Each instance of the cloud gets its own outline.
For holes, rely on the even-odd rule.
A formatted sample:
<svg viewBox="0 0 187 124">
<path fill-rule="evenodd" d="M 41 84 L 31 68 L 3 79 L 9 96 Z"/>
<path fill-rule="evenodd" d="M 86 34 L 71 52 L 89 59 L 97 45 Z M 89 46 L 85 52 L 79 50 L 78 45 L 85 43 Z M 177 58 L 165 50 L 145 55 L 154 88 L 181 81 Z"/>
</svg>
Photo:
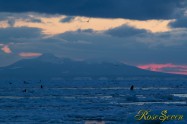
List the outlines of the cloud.
<svg viewBox="0 0 187 124">
<path fill-rule="evenodd" d="M 153 62 L 158 63 L 172 63 L 183 64 L 187 63 L 187 58 L 183 56 L 187 51 L 186 47 L 187 47 L 187 31 L 173 31 L 162 33 L 152 33 L 144 31 L 140 31 L 139 29 L 132 29 L 132 27 L 126 27 L 122 26 L 116 29 L 121 29 L 123 33 L 121 33 L 120 37 L 115 35 L 117 34 L 112 32 L 112 28 L 108 31 L 104 32 L 85 32 L 79 30 L 75 32 L 67 32 L 60 35 L 55 36 L 52 38 L 59 39 L 63 39 L 64 43 L 62 46 L 62 51 L 66 50 L 66 55 L 73 57 L 77 57 L 89 59 L 94 59 L 106 61 L 123 61 L 130 64 L 151 63 Z M 126 28 L 133 30 L 131 33 L 125 33 Z M 81 44 L 77 41 L 86 41 L 90 44 Z M 121 30 L 117 30 L 118 33 Z M 115 27 L 114 31 L 116 31 Z M 107 33 L 110 32 L 110 34 Z"/>
<path fill-rule="evenodd" d="M 24 52 L 23 52 L 18 55 L 25 58 L 36 57 L 41 56 L 43 54 L 41 53 L 36 53 L 28 52 L 30 53 Z"/>
<path fill-rule="evenodd" d="M 12 53 L 12 52 L 8 45 L 4 45 L 1 49 L 3 52 L 8 54 Z"/>
<path fill-rule="evenodd" d="M 28 43 L 31 38 L 33 42 L 35 38 L 35 41 L 38 37 L 39 39 L 43 36 L 40 29 L 36 28 L 20 27 L 16 28 L 10 27 L 8 28 L 0 28 L 0 43 L 7 43 L 5 44 L 9 43 L 14 42 L 12 43 L 21 42 L 27 42 L 28 40 Z"/>
<path fill-rule="evenodd" d="M 17 22 L 21 21 L 25 21 L 27 23 L 31 23 L 35 24 L 33 23 L 37 24 L 42 23 L 42 20 L 40 19 L 41 16 L 45 16 L 43 17 L 47 16 L 43 14 L 29 13 L 10 13 L 0 12 L 0 28 L 17 27 L 26 27 L 25 25 L 20 25 L 18 26 L 17 23 Z M 33 28 L 35 28 L 34 26 Z M 39 16 L 40 14 L 40 17 Z"/>
<path fill-rule="evenodd" d="M 140 65 L 138 66 L 139 68 L 153 71 L 162 72 L 168 73 L 179 74 L 187 75 L 187 65 L 177 65 L 169 63 L 167 64 L 154 64 Z"/>
<path fill-rule="evenodd" d="M 122 62 L 133 65 L 141 64 L 158 63 L 171 63 L 179 65 L 185 64 L 187 63 L 187 59 L 183 53 L 187 53 L 187 30 L 180 30 L 167 32 L 157 33 L 151 33 L 143 30 L 137 29 L 123 25 L 122 27 L 115 28 L 108 31 L 81 30 L 65 32 L 65 33 L 48 37 L 43 38 L 40 31 L 36 34 L 35 34 L 37 30 L 30 31 L 29 36 L 21 35 L 17 35 L 20 36 L 19 40 L 11 40 L 14 44 L 11 45 L 11 50 L 14 51 L 14 54 L 19 54 L 24 52 L 27 53 L 50 53 L 62 57 L 92 61 L 97 61 Z M 119 35 L 121 36 L 116 36 L 116 32 L 124 32 Z M 3 41 L 10 41 L 8 34 L 5 40 Z"/>
<path fill-rule="evenodd" d="M 41 19 L 33 18 L 34 19 L 30 19 L 29 22 L 38 23 L 42 23 Z"/>
<path fill-rule="evenodd" d="M 54 0 L 18 0 L 14 1 L 10 0 L 1 0 L 0 3 L 0 11 L 3 12 L 36 12 L 54 14 L 61 14 L 77 16 L 77 15 L 82 16 L 92 17 L 113 18 L 124 18 L 141 20 L 154 19 L 170 19 L 182 14 L 183 11 L 186 4 L 186 0 L 133 0 L 129 1 L 125 0 L 117 0 L 119 1 L 111 0 L 79 0 L 79 2 L 76 1 L 78 0 L 59 0 L 54 2 Z"/>
<path fill-rule="evenodd" d="M 8 19 L 8 23 L 10 27 L 13 27 L 15 23 L 15 20 L 14 19 L 10 19 L 9 21 Z"/>
<path fill-rule="evenodd" d="M 70 22 L 76 17 L 70 16 L 68 16 L 60 20 L 60 22 L 65 23 Z"/>
<path fill-rule="evenodd" d="M 174 28 L 187 28 L 187 16 L 186 16 L 176 19 L 176 21 L 170 23 L 170 26 Z"/>
<path fill-rule="evenodd" d="M 146 33 L 147 33 L 149 32 L 143 29 L 136 29 L 133 27 L 131 27 L 127 25 L 122 25 L 124 26 L 115 27 L 117 28 L 110 29 L 105 32 L 107 34 L 111 34 L 109 35 L 120 37 L 124 37 L 128 36 L 129 38 L 129 36 L 140 35 Z"/>
<path fill-rule="evenodd" d="M 135 27 L 139 29 L 144 29 L 153 32 L 164 32 L 169 31 L 172 29 L 168 27 L 168 23 L 169 23 L 173 20 L 151 20 L 143 21 L 137 20 L 121 19 L 117 18 L 115 19 L 107 18 L 109 19 L 103 18 L 92 18 L 76 16 L 54 15 L 45 14 L 37 13 L 30 13 L 32 12 L 26 13 L 1 13 L 0 11 L 0 28 L 15 27 L 13 28 L 24 27 L 37 28 L 41 29 L 43 34 L 51 35 L 60 34 L 69 31 L 75 31 L 79 29 L 83 30 L 90 29 L 97 31 L 104 31 L 106 30 L 115 28 L 122 25 L 129 25 L 133 27 Z M 69 21 L 67 20 L 71 18 L 74 17 L 74 19 L 73 19 L 67 23 L 68 22 L 60 22 L 63 21 Z M 89 23 L 87 22 L 89 19 Z"/>
</svg>

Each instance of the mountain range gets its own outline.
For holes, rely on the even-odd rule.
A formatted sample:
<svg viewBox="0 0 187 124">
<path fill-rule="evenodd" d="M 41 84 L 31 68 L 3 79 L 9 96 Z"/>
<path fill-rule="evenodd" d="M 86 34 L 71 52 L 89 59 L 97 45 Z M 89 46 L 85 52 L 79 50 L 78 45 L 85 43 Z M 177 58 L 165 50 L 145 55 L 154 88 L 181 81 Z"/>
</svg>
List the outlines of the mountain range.
<svg viewBox="0 0 187 124">
<path fill-rule="evenodd" d="M 93 63 L 82 61 L 77 61 L 65 58 L 59 58 L 55 56 L 49 54 L 45 54 L 41 56 L 36 58 L 30 59 L 24 59 L 17 62 L 11 65 L 5 67 L 1 67 L 0 70 L 0 79 L 16 79 L 20 80 L 27 79 L 57 79 L 78 79 L 76 78 L 82 79 L 80 78 L 89 79 L 95 79 L 104 78 L 111 79 L 122 78 L 132 76 L 163 76 L 172 76 L 174 75 L 164 73 L 148 71 L 149 70 L 143 70 L 133 66 L 128 65 L 121 63 L 109 63 L 105 62 L 97 63 Z"/>
</svg>

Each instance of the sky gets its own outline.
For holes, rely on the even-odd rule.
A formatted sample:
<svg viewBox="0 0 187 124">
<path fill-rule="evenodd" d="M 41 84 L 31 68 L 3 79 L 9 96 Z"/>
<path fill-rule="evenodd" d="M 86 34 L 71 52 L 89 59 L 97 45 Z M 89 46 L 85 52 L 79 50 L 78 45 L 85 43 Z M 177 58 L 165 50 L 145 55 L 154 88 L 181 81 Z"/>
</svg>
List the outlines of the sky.
<svg viewBox="0 0 187 124">
<path fill-rule="evenodd" d="M 140 68 L 155 71 L 187 75 L 187 0 L 54 0 L 0 0 L 0 66 L 6 66 L 24 58 L 30 58 L 40 56 L 47 53 L 53 54 L 59 57 L 72 58 L 70 59 L 100 62 L 119 62 L 139 67 Z"/>
</svg>

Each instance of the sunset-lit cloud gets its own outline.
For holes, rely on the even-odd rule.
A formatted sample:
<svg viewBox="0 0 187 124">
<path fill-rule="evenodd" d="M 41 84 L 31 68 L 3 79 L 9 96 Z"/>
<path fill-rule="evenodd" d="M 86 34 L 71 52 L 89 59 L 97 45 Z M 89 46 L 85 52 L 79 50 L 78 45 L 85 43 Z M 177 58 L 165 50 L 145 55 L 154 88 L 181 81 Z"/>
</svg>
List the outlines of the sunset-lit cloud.
<svg viewBox="0 0 187 124">
<path fill-rule="evenodd" d="M 23 52 L 19 54 L 21 57 L 28 58 L 33 57 L 37 57 L 43 55 L 41 53 L 37 53 L 27 52 Z"/>
<path fill-rule="evenodd" d="M 17 20 L 15 24 L 15 27 L 23 27 L 21 26 L 38 28 L 42 29 L 45 34 L 53 35 L 58 34 L 59 34 L 70 31 L 75 31 L 79 29 L 85 30 L 86 29 L 91 29 L 97 31 L 103 31 L 108 30 L 113 28 L 118 27 L 125 24 L 140 29 L 144 29 L 148 30 L 152 32 L 165 32 L 170 30 L 170 27 L 169 29 L 168 24 L 173 20 L 151 20 L 143 21 L 124 19 L 113 19 L 95 18 L 90 18 L 90 19 L 86 17 L 76 17 L 71 20 L 71 22 L 66 23 L 61 22 L 61 19 L 65 18 L 65 16 L 59 16 L 61 17 L 41 18 L 42 22 L 43 23 L 38 23 L 28 22 L 24 20 Z M 89 22 L 86 21 L 90 20 L 89 21 Z"/>
<path fill-rule="evenodd" d="M 9 27 L 8 23 L 6 22 L 8 21 L 0 21 L 0 28 L 5 28 Z"/>
<path fill-rule="evenodd" d="M 186 65 L 187 59 L 184 54 L 187 52 L 187 37 L 186 14 L 187 10 L 185 5 L 187 5 L 185 0 L 177 1 L 171 0 L 167 1 L 141 0 L 130 1 L 120 0 L 117 2 L 113 0 L 96 0 L 92 1 L 88 0 L 80 0 L 78 5 L 76 2 L 71 2 L 68 0 L 55 1 L 51 0 L 40 1 L 36 0 L 31 0 L 28 7 L 28 2 L 21 0 L 11 1 L 13 0 L 4 0 L 0 2 L 0 45 L 0 49 L 1 59 L 7 59 L 6 62 L 1 61 L 0 66 L 10 61 L 14 62 L 19 59 L 30 57 L 35 57 L 47 53 L 53 54 L 62 57 L 92 61 L 120 62 L 129 63 L 132 65 L 136 65 L 154 63 L 176 63 L 174 64 L 162 64 L 142 65 L 141 68 L 156 71 L 185 74 L 186 72 L 186 68 L 179 65 Z M 17 58 L 11 60 L 11 57 L 9 56 L 16 56 Z M 13 8 L 8 7 L 13 5 Z M 10 57 L 8 60 L 6 56 Z"/>
<path fill-rule="evenodd" d="M 8 45 L 3 45 L 1 49 L 3 52 L 8 54 L 12 53 L 12 52 Z"/>
<path fill-rule="evenodd" d="M 24 27 L 37 28 L 41 29 L 44 34 L 53 35 L 60 34 L 66 32 L 79 30 L 79 29 L 83 30 L 87 29 L 91 29 L 95 31 L 104 31 L 121 26 L 122 25 L 128 25 L 134 27 L 138 29 L 144 29 L 154 33 L 159 32 L 164 32 L 169 31 L 172 29 L 167 25 L 173 21 L 174 20 L 134 20 L 118 18 L 96 18 L 92 17 L 92 18 L 87 17 L 75 16 L 56 15 L 52 16 L 48 16 L 40 14 L 32 13 L 25 13 L 25 15 L 23 14 L 17 14 L 9 16 L 0 21 L 0 28 L 17 27 Z M 5 16 L 4 12 L 2 16 Z M 70 19 L 69 21 L 66 19 Z M 24 17 L 26 16 L 27 18 Z M 67 20 L 65 21 L 62 20 Z"/>
<path fill-rule="evenodd" d="M 139 65 L 138 67 L 142 69 L 154 71 L 159 72 L 171 73 L 176 74 L 180 74 L 187 75 L 187 65 L 178 65 L 172 64 L 168 63 L 170 64 L 153 64 Z"/>
</svg>

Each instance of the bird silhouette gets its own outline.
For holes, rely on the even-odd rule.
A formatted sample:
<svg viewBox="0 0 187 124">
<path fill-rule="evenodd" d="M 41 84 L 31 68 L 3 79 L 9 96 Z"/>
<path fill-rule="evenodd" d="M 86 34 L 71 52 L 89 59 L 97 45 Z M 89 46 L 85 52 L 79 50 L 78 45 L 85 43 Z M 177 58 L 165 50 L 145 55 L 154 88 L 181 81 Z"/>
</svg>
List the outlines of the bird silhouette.
<svg viewBox="0 0 187 124">
<path fill-rule="evenodd" d="M 25 81 L 22 82 L 25 84 L 29 84 L 29 82 Z"/>
<path fill-rule="evenodd" d="M 134 86 L 133 84 L 130 88 L 131 91 L 134 90 Z"/>
<path fill-rule="evenodd" d="M 23 92 L 27 92 L 26 88 L 24 91 L 23 89 Z"/>
</svg>

